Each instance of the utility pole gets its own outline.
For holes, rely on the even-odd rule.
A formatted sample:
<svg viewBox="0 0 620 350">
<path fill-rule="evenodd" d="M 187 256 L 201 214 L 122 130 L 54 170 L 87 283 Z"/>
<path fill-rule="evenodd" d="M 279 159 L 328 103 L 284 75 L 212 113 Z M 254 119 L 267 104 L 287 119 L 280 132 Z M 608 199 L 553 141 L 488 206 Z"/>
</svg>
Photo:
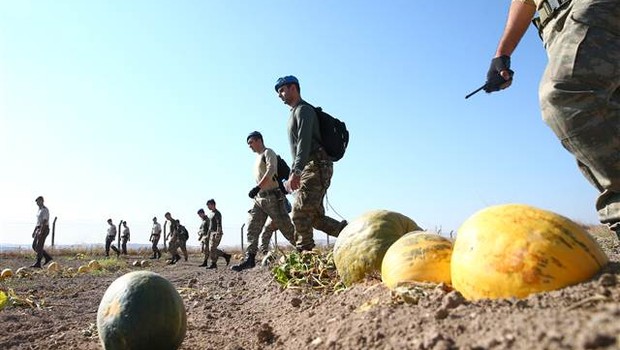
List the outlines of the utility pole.
<svg viewBox="0 0 620 350">
<path fill-rule="evenodd" d="M 53 221 L 52 228 L 52 234 L 51 245 L 54 246 L 55 236 L 55 227 L 57 219 L 57 217 L 55 217 Z"/>
<path fill-rule="evenodd" d="M 244 246 L 243 229 L 245 225 L 245 222 L 241 227 L 240 231 L 241 235 L 241 249 L 243 253 L 244 250 Z"/>
</svg>

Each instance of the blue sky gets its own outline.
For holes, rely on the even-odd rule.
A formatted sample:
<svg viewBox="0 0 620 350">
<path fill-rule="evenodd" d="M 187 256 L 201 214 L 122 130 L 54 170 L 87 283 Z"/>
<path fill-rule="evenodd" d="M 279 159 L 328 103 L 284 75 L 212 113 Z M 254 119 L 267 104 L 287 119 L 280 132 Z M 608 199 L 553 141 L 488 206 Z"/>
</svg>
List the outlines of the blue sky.
<svg viewBox="0 0 620 350">
<path fill-rule="evenodd" d="M 169 211 L 191 230 L 190 243 L 196 244 L 196 231 L 200 222 L 195 212 L 214 197 L 225 221 L 223 245 L 239 245 L 241 227 L 252 204 L 246 193 L 254 186 L 252 170 L 255 155 L 244 142 L 248 132 L 261 130 L 266 144 L 291 163 L 286 126 L 289 111 L 272 90 L 277 77 L 292 74 L 300 78 L 302 97 L 346 122 L 352 138 L 345 157 L 336 164 L 329 195 L 328 215 L 352 219 L 371 209 L 390 209 L 407 215 L 427 229 L 455 230 L 468 216 L 487 206 L 505 203 L 524 203 L 548 209 L 585 223 L 596 223 L 594 204 L 596 193 L 578 171 L 573 160 L 541 119 L 536 89 L 547 59 L 537 34 L 531 27 L 512 58 L 515 80 L 511 89 L 490 95 L 482 92 L 466 101 L 463 96 L 481 85 L 502 31 L 510 0 L 443 3 L 400 1 L 0 1 L 0 157 L 0 243 L 29 243 L 36 213 L 35 196 L 44 195 L 52 216 L 57 216 L 57 244 L 103 242 L 108 218 L 128 220 L 135 243 L 147 243 L 152 217 Z"/>
</svg>

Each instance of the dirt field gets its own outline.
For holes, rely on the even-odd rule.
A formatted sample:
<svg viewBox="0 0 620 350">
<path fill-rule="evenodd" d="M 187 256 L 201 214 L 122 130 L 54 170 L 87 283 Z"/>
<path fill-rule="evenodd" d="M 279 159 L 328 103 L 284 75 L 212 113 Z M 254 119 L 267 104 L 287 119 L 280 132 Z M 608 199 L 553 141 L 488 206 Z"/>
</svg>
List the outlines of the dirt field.
<svg viewBox="0 0 620 350">
<path fill-rule="evenodd" d="M 598 239 L 612 260 L 607 268 L 590 282 L 552 292 L 535 295 L 523 300 L 510 300 L 467 302 L 457 293 L 444 286 L 431 286 L 418 289 L 412 298 L 404 299 L 393 295 L 375 278 L 336 293 L 324 293 L 303 289 L 283 289 L 274 280 L 269 268 L 257 268 L 237 273 L 225 267 L 222 260 L 218 269 L 208 271 L 199 267 L 202 258 L 196 254 L 189 261 L 167 267 L 162 260 L 147 268 L 166 277 L 177 287 L 185 301 L 189 326 L 181 349 L 491 349 L 620 349 L 620 245 L 612 236 Z M 34 305 L 5 307 L 0 313 L 0 349 L 101 349 L 96 328 L 96 315 L 99 302 L 108 285 L 122 274 L 137 269 L 131 263 L 146 256 L 132 255 L 118 263 L 119 270 L 94 274 L 51 274 L 44 270 L 31 270 L 31 276 L 7 278 L 0 283 L 0 289 L 30 300 Z M 5 255 L 0 257 L 0 268 L 29 266 L 33 260 Z M 82 265 L 93 257 L 55 256 L 62 267 Z"/>
</svg>

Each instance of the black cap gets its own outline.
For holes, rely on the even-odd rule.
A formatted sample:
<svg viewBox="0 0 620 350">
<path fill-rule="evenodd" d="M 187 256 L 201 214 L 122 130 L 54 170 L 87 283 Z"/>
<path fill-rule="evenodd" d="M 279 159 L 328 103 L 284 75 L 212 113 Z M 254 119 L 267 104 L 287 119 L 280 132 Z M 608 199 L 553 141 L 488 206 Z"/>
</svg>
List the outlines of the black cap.
<svg viewBox="0 0 620 350">
<path fill-rule="evenodd" d="M 35 202 L 41 200 L 43 201 L 45 199 L 41 196 L 38 196 L 35 200 Z"/>
<path fill-rule="evenodd" d="M 258 138 L 262 140 L 263 138 L 261 133 L 257 131 L 253 131 L 247 136 L 246 141 L 247 142 L 252 138 Z"/>
</svg>

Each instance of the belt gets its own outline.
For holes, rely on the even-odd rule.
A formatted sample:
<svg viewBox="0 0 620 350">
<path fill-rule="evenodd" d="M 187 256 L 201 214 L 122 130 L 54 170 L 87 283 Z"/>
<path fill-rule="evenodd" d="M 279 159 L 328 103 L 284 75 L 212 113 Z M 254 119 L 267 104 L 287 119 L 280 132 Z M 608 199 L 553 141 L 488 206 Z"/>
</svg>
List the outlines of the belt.
<svg viewBox="0 0 620 350">
<path fill-rule="evenodd" d="M 534 25 L 540 33 L 548 23 L 550 21 L 553 19 L 558 10 L 562 9 L 565 5 L 571 2 L 571 0 L 543 0 L 540 5 L 538 10 L 539 16 L 532 21 Z"/>
<path fill-rule="evenodd" d="M 267 190 L 261 190 L 257 195 L 257 196 L 262 197 L 264 197 L 275 194 L 276 195 L 280 192 L 280 188 L 279 187 L 275 187 L 275 188 Z"/>
</svg>

